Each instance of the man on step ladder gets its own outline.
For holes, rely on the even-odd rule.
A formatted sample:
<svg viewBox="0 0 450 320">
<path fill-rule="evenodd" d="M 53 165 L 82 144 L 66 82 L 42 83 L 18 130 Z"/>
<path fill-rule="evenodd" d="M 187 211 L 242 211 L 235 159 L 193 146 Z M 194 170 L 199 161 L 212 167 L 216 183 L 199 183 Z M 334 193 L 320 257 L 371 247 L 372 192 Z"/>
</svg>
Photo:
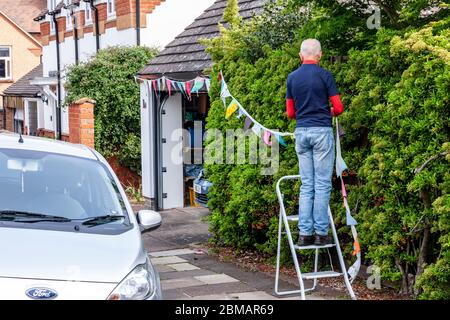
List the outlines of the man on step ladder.
<svg viewBox="0 0 450 320">
<path fill-rule="evenodd" d="M 295 148 L 299 159 L 300 173 L 302 183 L 300 193 L 299 216 L 299 246 L 305 246 L 313 244 L 318 245 L 325 245 L 332 242 L 328 235 L 329 223 L 328 210 L 330 195 L 332 187 L 331 181 L 335 156 L 332 120 L 332 116 L 339 116 L 343 111 L 343 107 L 334 77 L 330 72 L 320 67 L 319 62 L 322 56 L 321 45 L 317 39 L 306 39 L 301 46 L 300 57 L 302 61 L 302 65 L 288 76 L 287 85 L 287 113 L 289 118 L 296 120 L 295 138 L 296 142 Z M 329 107 L 329 99 L 334 107 Z"/>
</svg>

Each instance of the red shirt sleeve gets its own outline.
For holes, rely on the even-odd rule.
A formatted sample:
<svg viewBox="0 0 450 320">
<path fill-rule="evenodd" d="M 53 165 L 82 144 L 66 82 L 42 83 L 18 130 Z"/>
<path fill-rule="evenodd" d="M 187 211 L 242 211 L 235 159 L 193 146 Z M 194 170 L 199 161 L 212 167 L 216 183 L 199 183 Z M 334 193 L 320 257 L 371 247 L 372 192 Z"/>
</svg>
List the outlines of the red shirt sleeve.
<svg viewBox="0 0 450 320">
<path fill-rule="evenodd" d="M 293 99 L 287 99 L 286 102 L 286 109 L 288 118 L 293 119 L 295 119 L 295 104 Z"/>
<path fill-rule="evenodd" d="M 344 109 L 344 107 L 341 101 L 340 96 L 339 94 L 331 97 L 330 96 L 330 100 L 333 106 L 333 107 L 331 110 L 332 116 L 334 116 L 336 117 L 343 113 Z"/>
</svg>

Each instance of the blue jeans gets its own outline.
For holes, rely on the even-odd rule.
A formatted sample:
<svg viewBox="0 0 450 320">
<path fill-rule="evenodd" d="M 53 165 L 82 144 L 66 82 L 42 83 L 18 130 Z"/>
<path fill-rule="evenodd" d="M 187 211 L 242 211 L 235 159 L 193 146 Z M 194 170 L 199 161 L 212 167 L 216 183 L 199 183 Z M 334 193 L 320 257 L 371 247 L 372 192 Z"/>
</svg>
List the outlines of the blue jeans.
<svg viewBox="0 0 450 320">
<path fill-rule="evenodd" d="M 299 224 L 298 224 L 300 235 L 312 236 L 314 232 L 319 235 L 327 235 L 329 226 L 328 208 L 332 186 L 331 181 L 335 156 L 333 127 L 300 127 L 295 129 L 296 146 L 295 146 L 299 161 L 299 168 L 301 179 L 299 210 Z"/>
</svg>

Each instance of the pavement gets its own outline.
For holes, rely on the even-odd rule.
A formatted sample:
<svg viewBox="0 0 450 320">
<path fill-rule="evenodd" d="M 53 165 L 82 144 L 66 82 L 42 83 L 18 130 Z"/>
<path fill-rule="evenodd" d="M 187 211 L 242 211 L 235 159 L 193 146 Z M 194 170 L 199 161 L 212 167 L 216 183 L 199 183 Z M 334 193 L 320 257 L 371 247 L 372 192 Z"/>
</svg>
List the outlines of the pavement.
<svg viewBox="0 0 450 320">
<path fill-rule="evenodd" d="M 202 208 L 183 208 L 160 212 L 164 223 L 159 229 L 143 235 L 144 242 L 152 262 L 160 275 L 164 298 L 171 300 L 264 300 L 281 299 L 274 294 L 274 276 L 262 273 L 245 270 L 230 262 L 222 262 L 202 249 L 210 237 L 207 219 L 208 209 Z M 296 289 L 293 279 L 283 279 L 280 283 L 281 290 L 292 290 Z M 324 296 L 311 294 L 306 299 L 317 300 L 323 300 Z M 281 298 L 291 300 L 299 299 L 298 295 Z"/>
</svg>

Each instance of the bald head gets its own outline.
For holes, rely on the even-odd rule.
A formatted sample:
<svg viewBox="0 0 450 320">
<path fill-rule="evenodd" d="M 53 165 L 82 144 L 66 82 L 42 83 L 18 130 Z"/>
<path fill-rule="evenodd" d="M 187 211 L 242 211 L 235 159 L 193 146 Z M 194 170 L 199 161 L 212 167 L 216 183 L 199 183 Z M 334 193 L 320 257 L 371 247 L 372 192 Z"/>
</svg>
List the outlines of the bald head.
<svg viewBox="0 0 450 320">
<path fill-rule="evenodd" d="M 301 46 L 300 55 L 302 60 L 320 60 L 321 56 L 322 56 L 321 45 L 319 41 L 315 39 L 307 39 L 302 42 Z"/>
</svg>

